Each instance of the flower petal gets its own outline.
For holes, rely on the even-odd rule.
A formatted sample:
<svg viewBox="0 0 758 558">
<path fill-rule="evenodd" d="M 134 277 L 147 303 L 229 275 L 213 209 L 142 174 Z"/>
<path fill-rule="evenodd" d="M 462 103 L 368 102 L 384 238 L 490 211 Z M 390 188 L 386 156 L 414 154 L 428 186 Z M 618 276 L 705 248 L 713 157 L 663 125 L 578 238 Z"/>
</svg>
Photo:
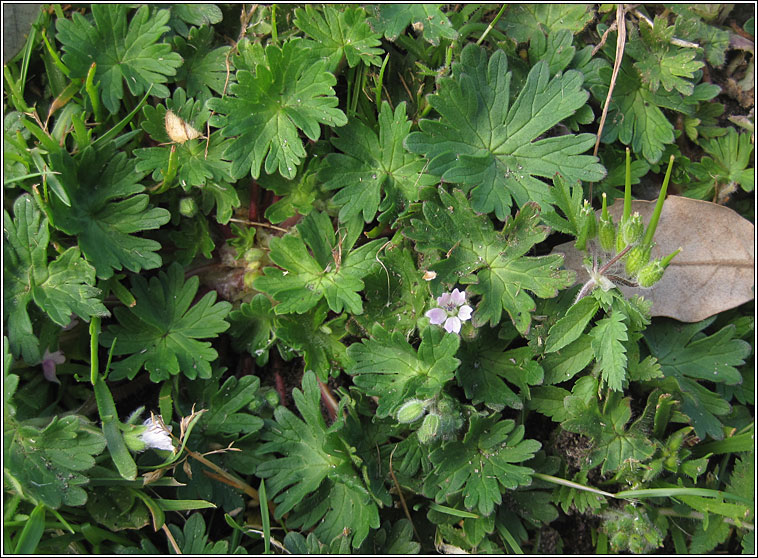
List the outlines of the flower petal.
<svg viewBox="0 0 758 558">
<path fill-rule="evenodd" d="M 448 318 L 445 322 L 444 329 L 449 333 L 454 333 L 459 334 L 461 327 L 461 322 L 458 318 L 453 316 Z"/>
<path fill-rule="evenodd" d="M 442 307 L 444 307 L 448 306 L 451 302 L 451 294 L 449 293 L 444 293 L 439 297 L 437 299 L 437 304 Z"/>
<path fill-rule="evenodd" d="M 435 308 L 426 312 L 424 315 L 430 319 L 430 323 L 435 325 L 439 325 L 443 323 L 447 317 L 447 313 L 441 308 Z"/>
<path fill-rule="evenodd" d="M 465 303 L 466 297 L 465 290 L 463 293 L 456 288 L 452 291 L 451 295 L 451 300 L 456 306 L 460 306 Z"/>
<path fill-rule="evenodd" d="M 459 308 L 457 316 L 460 320 L 465 321 L 470 320 L 473 309 L 468 305 L 464 305 Z"/>
</svg>

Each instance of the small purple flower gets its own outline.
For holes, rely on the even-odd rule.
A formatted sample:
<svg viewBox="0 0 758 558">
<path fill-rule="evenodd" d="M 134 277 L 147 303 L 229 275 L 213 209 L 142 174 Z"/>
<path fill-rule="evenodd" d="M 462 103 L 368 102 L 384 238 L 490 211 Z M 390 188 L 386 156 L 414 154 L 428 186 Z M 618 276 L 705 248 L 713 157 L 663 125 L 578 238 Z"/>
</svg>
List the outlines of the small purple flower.
<svg viewBox="0 0 758 558">
<path fill-rule="evenodd" d="M 43 375 L 47 381 L 59 384 L 61 382 L 57 379 L 56 372 L 56 365 L 65 363 L 66 358 L 61 350 L 50 353 L 49 348 L 46 349 L 41 363 L 43 370 Z"/>
<path fill-rule="evenodd" d="M 465 304 L 466 300 L 466 293 L 460 291 L 456 288 L 450 293 L 445 293 L 437 299 L 438 308 L 434 308 L 426 312 L 425 316 L 429 318 L 431 324 L 438 325 L 444 324 L 444 329 L 449 333 L 459 334 L 462 322 L 470 319 L 473 309 L 469 306 Z"/>
</svg>

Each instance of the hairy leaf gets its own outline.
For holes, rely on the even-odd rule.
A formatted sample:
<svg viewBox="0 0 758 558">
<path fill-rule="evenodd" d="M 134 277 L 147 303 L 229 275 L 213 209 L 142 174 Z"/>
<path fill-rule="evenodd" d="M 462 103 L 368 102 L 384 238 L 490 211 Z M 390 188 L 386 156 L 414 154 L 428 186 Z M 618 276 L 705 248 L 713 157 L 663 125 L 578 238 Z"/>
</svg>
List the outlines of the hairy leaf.
<svg viewBox="0 0 758 558">
<path fill-rule="evenodd" d="M 322 498 L 304 509 L 312 510 L 317 506 L 315 521 L 322 520 L 315 532 L 317 536 L 334 532 L 341 533 L 344 526 L 353 533 L 352 543 L 355 548 L 362 543 L 371 528 L 377 528 L 379 524 L 378 509 L 353 464 L 338 433 L 327 429 L 320 408 L 320 390 L 314 373 L 308 371 L 303 378 L 303 390 L 293 389 L 293 398 L 301 415 L 301 419 L 284 407 L 278 407 L 275 412 L 276 428 L 266 429 L 263 434 L 265 441 L 259 452 L 270 457 L 259 465 L 256 474 L 267 480 L 267 486 L 277 506 L 275 515 L 277 519 L 297 507 L 312 493 L 323 487 Z M 279 454 L 283 457 L 274 457 L 270 454 Z"/>
<path fill-rule="evenodd" d="M 390 333 L 377 324 L 372 331 L 372 337 L 360 343 L 355 343 L 348 348 L 348 355 L 355 363 L 348 372 L 354 376 L 354 383 L 368 394 L 378 396 L 379 402 L 376 414 L 378 418 L 384 418 L 395 412 L 401 404 L 410 399 L 429 399 L 439 394 L 443 386 L 453 378 L 454 371 L 461 361 L 454 357 L 460 342 L 458 335 L 448 334 L 441 328 L 430 326 L 421 331 L 421 343 L 416 351 L 406 340 L 401 332 Z"/>
<path fill-rule="evenodd" d="M 158 10 L 151 14 L 151 9 L 146 5 L 141 6 L 133 16 L 127 28 L 127 13 L 131 8 L 125 4 L 92 4 L 92 22 L 77 12 L 73 13 L 71 20 L 62 18 L 56 20 L 57 37 L 64 47 L 63 61 L 69 69 L 71 78 L 85 78 L 92 63 L 96 64 L 95 80 L 99 81 L 103 103 L 112 115 L 116 113 L 124 96 L 123 84 L 124 80 L 132 95 L 141 95 L 150 90 L 151 94 L 161 98 L 169 96 L 169 89 L 164 85 L 182 63 L 181 55 L 171 51 L 171 45 L 156 42 L 170 29 L 166 24 L 169 18 L 169 10 Z"/>
<path fill-rule="evenodd" d="M 89 478 L 81 473 L 95 466 L 94 456 L 98 455 L 105 449 L 106 443 L 102 433 L 79 416 L 72 415 L 61 418 L 55 417 L 44 429 L 29 425 L 20 425 L 15 429 L 3 432 L 6 442 L 4 470 L 6 480 L 23 496 L 56 509 L 63 505 L 80 506 L 86 503 L 87 494 L 81 486 L 89 483 Z"/>
<path fill-rule="evenodd" d="M 307 5 L 303 8 L 296 8 L 293 23 L 309 37 L 315 40 L 306 43 L 319 58 L 328 59 L 328 69 L 334 72 L 342 58 L 346 59 L 348 67 L 355 67 L 361 60 L 367 66 L 379 66 L 381 62 L 380 55 L 384 52 L 380 47 L 379 35 L 372 32 L 366 20 L 366 13 L 362 7 L 348 7 L 337 9 L 328 5 L 321 6 L 321 13 L 313 5 Z"/>
<path fill-rule="evenodd" d="M 100 299 L 100 290 L 95 287 L 95 269 L 81 257 L 78 247 L 71 247 L 50 262 L 47 255 L 50 236 L 47 217 L 43 218 L 32 197 L 25 193 L 14 201 L 14 220 L 4 211 L 4 269 L 3 284 L 4 316 L 7 321 L 9 343 L 13 356 L 22 356 L 27 363 L 34 364 L 41 360 L 39 341 L 34 333 L 28 311 L 28 305 L 32 300 L 60 327 L 68 326 L 73 312 L 86 321 L 92 316 L 106 316 L 110 314 Z"/>
<path fill-rule="evenodd" d="M 408 203 L 418 200 L 419 188 L 433 184 L 436 179 L 423 173 L 425 162 L 419 157 L 408 153 L 402 145 L 411 128 L 411 122 L 406 119 L 406 103 L 400 103 L 393 113 L 388 103 L 383 102 L 379 116 L 379 136 L 358 119 L 351 120 L 348 125 L 340 129 L 330 142 L 343 153 L 330 153 L 326 158 L 326 164 L 318 175 L 326 188 L 331 190 L 340 189 L 333 197 L 334 202 L 341 207 L 339 215 L 340 221 L 346 221 L 361 213 L 365 222 L 372 222 L 378 209 L 384 210 L 380 221 L 389 221 L 406 207 Z M 382 191 L 384 198 L 380 205 Z"/>
<path fill-rule="evenodd" d="M 306 49 L 301 48 L 301 39 L 291 39 L 281 47 L 270 45 L 264 49 L 259 45 L 240 47 L 244 52 L 234 60 L 237 67 L 237 82 L 229 87 L 230 96 L 210 99 L 207 106 L 221 114 L 210 123 L 221 127 L 223 137 L 235 137 L 225 156 L 232 161 L 232 174 L 239 179 L 249 170 L 254 178 L 259 177 L 262 164 L 268 175 L 278 170 L 281 175 L 291 179 L 296 175 L 297 168 L 306 155 L 298 129 L 314 142 L 321 135 L 320 125 L 341 126 L 347 123 L 347 118 L 337 106 L 338 101 L 334 93 L 335 77 L 325 69 L 325 62 L 313 60 Z"/>
<path fill-rule="evenodd" d="M 406 235 L 416 242 L 418 251 L 440 255 L 444 258 L 429 267 L 438 274 L 432 284 L 436 289 L 440 282 L 451 286 L 458 282 L 469 283 L 468 292 L 482 297 L 473 316 L 474 325 L 489 323 L 494 326 L 500 321 L 503 309 L 509 314 L 519 332 L 525 333 L 529 328 L 535 304 L 527 290 L 542 298 L 556 297 L 559 289 L 568 286 L 572 280 L 571 273 L 559 270 L 561 259 L 550 256 L 531 257 L 523 255 L 547 236 L 547 230 L 539 225 L 539 213 L 535 203 L 527 203 L 515 217 L 509 218 L 502 232 L 496 233 L 489 218 L 475 214 L 461 190 L 455 190 L 452 195 L 439 188 L 440 202 L 430 200 L 423 203 L 423 220 L 411 220 L 412 229 L 406 231 Z"/>
<path fill-rule="evenodd" d="M 98 278 L 107 279 L 125 267 L 133 272 L 160 267 L 162 260 L 156 252 L 162 247 L 156 241 L 135 235 L 141 231 L 156 229 L 170 220 L 170 213 L 162 208 L 148 208 L 149 196 L 143 193 L 145 189 L 139 182 L 143 175 L 135 170 L 134 161 L 128 159 L 124 151 L 114 155 L 114 145 L 97 151 L 90 146 L 74 158 L 63 150 L 50 155 L 52 167 L 61 173 L 59 180 L 64 184 L 72 202 L 70 208 L 55 197 L 50 197 L 50 217 L 55 227 L 70 235 L 75 235 L 84 256 L 95 267 Z"/>
<path fill-rule="evenodd" d="M 592 146 L 595 138 L 590 134 L 566 135 L 537 139 L 543 134 L 571 115 L 586 103 L 589 94 L 582 89 L 582 73 L 572 70 L 550 79 L 548 65 L 543 61 L 534 66 L 517 98 L 511 104 L 510 91 L 510 74 L 505 53 L 497 50 L 488 60 L 485 49 L 469 44 L 461 54 L 460 62 L 453 63 L 452 77 L 441 79 L 438 93 L 429 97 L 429 102 L 440 115 L 440 120 L 422 120 L 419 124 L 421 132 L 411 132 L 405 143 L 410 151 L 423 154 L 430 160 L 428 171 L 448 182 L 460 183 L 472 188 L 472 206 L 477 212 L 487 213 L 493 211 L 500 220 L 505 220 L 514 199 L 520 207 L 530 201 L 537 202 L 544 211 L 551 211 L 549 188 L 539 177 L 551 178 L 559 171 L 570 183 L 578 180 L 595 181 L 605 177 L 605 171 L 594 156 L 580 155 Z"/>
<path fill-rule="evenodd" d="M 166 272 L 161 271 L 157 277 L 152 277 L 149 282 L 144 277 L 135 276 L 132 281 L 132 291 L 136 300 L 135 306 L 131 308 L 116 307 L 115 314 L 120 324 L 112 326 L 101 336 L 101 345 L 109 347 L 114 338 L 118 337 L 113 355 L 132 355 L 125 359 L 113 363 L 110 379 L 126 378 L 133 379 L 143 366 L 153 382 L 161 382 L 181 372 L 190 379 L 211 377 L 210 362 L 218 357 L 210 343 L 197 340 L 214 336 L 230 327 L 225 319 L 231 307 L 230 303 L 224 301 L 216 303 L 216 291 L 209 291 L 195 305 L 191 306 L 199 285 L 199 278 L 195 275 L 185 282 L 183 268 L 177 263 L 173 263 Z"/>
<path fill-rule="evenodd" d="M 542 445 L 536 440 L 524 439 L 524 425 L 516 426 L 513 420 L 498 421 L 497 416 L 486 417 L 474 413 L 470 418 L 469 430 L 462 440 L 445 443 L 430 454 L 430 460 L 435 466 L 433 475 L 428 482 L 429 490 L 439 504 L 454 494 L 462 493 L 464 506 L 485 516 L 492 514 L 494 507 L 502 501 L 501 491 L 531 484 L 532 468 L 514 464 L 528 461 Z"/>
<path fill-rule="evenodd" d="M 268 267 L 264 269 L 265 275 L 255 280 L 255 288 L 269 293 L 280 303 L 274 308 L 277 315 L 293 312 L 302 314 L 315 306 L 324 297 L 332 311 L 340 312 L 344 309 L 357 315 L 363 311 L 362 301 L 357 293 L 365 286 L 361 279 L 369 272 L 382 240 L 374 240 L 352 251 L 353 240 L 343 243 L 343 236 L 338 241 L 326 213 L 312 212 L 298 226 L 299 236 L 291 233 L 281 237 L 273 237 L 270 242 L 270 259 L 283 269 Z M 308 251 L 308 246 L 313 252 L 312 256 Z"/>
</svg>

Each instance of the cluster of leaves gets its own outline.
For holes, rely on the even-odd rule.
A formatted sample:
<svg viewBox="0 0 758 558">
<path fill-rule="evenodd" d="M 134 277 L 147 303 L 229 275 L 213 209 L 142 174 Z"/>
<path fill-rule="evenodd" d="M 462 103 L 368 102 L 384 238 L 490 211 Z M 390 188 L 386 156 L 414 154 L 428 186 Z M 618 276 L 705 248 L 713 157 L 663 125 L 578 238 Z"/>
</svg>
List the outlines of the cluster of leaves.
<svg viewBox="0 0 758 558">
<path fill-rule="evenodd" d="M 753 387 L 748 359 L 754 322 L 744 306 L 691 325 L 650 317 L 650 302 L 610 288 L 577 295 L 576 276 L 551 249 L 560 233 L 581 241 L 590 193 L 620 196 L 625 145 L 639 156 L 628 178 L 636 184 L 672 155 L 685 196 L 744 201 L 753 188 L 752 135 L 724 125 L 721 87 L 704 79 L 704 70 L 721 68 L 732 56 L 724 11 L 640 5 L 625 15 L 628 45 L 617 75 L 611 80 L 618 23 L 604 5 L 529 5 L 223 6 L 52 5 L 39 11 L 23 50 L 5 66 L 4 176 L 4 472 L 7 552 L 258 553 L 275 549 L 298 553 L 573 552 L 574 531 L 558 531 L 554 548 L 544 548 L 549 529 L 579 522 L 593 531 L 594 551 L 752 551 Z M 153 424 L 176 450 L 144 450 L 138 418 L 145 406 L 161 417 Z M 593 153 L 602 108 L 614 83 L 597 157 Z M 452 309 L 443 294 L 465 292 L 467 309 Z M 426 314 L 438 305 L 455 320 L 443 326 Z M 752 21 L 739 12 L 737 25 L 752 34 Z M 171 512 L 193 510 L 187 521 Z"/>
</svg>

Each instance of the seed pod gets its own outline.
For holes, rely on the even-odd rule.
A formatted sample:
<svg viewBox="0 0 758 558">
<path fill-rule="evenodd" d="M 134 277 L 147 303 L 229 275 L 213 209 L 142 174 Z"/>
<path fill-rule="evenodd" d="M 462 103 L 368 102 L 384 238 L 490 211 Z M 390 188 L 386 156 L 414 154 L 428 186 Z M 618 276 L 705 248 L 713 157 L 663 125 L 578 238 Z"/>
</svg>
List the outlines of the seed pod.
<svg viewBox="0 0 758 558">
<path fill-rule="evenodd" d="M 398 410 L 396 414 L 397 421 L 402 424 L 405 424 L 414 422 L 423 416 L 425 412 L 425 407 L 422 400 L 417 399 L 412 399 L 405 402 Z"/>
<path fill-rule="evenodd" d="M 659 260 L 653 260 L 641 268 L 637 275 L 637 282 L 641 288 L 648 288 L 659 281 L 663 275 L 664 269 Z"/>
<path fill-rule="evenodd" d="M 607 203 L 605 193 L 603 193 L 602 200 L 602 213 L 597 228 L 597 232 L 602 249 L 607 252 L 611 252 L 614 248 L 616 235 L 616 229 L 612 218 L 607 210 Z"/>
<path fill-rule="evenodd" d="M 586 242 L 594 237 L 596 233 L 596 225 L 595 214 L 591 206 L 586 199 L 583 206 L 580 211 L 578 222 L 577 240 L 575 245 L 578 250 L 586 250 Z"/>
<path fill-rule="evenodd" d="M 422 444 L 426 444 L 432 441 L 437 435 L 440 427 L 441 419 L 439 415 L 435 413 L 429 413 L 424 419 L 417 433 L 419 440 Z"/>
<path fill-rule="evenodd" d="M 634 245 L 629 251 L 626 256 L 625 262 L 626 272 L 629 277 L 633 277 L 649 262 L 652 246 L 653 245 Z"/>
<path fill-rule="evenodd" d="M 623 249 L 626 245 L 638 243 L 642 238 L 644 234 L 644 227 L 639 213 L 635 212 L 626 222 L 624 222 L 620 228 L 623 237 L 624 245 L 621 249 Z"/>
<path fill-rule="evenodd" d="M 201 133 L 195 129 L 190 125 L 170 110 L 167 110 L 165 117 L 165 125 L 166 131 L 171 140 L 177 143 L 182 144 L 189 140 L 195 139 L 201 136 Z"/>
<path fill-rule="evenodd" d="M 186 217 L 193 217 L 197 212 L 198 208 L 194 198 L 190 197 L 185 197 L 180 200 L 179 205 L 179 210 L 180 214 Z"/>
</svg>

